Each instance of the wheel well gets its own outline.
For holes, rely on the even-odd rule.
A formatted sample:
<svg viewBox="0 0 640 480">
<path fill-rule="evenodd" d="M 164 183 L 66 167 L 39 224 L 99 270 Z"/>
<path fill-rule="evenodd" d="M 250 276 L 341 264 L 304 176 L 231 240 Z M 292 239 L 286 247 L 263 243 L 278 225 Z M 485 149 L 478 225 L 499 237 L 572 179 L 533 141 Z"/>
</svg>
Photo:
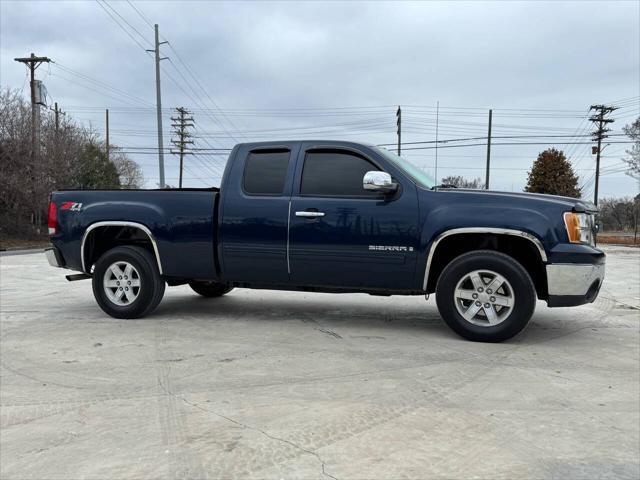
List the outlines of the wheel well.
<svg viewBox="0 0 640 480">
<path fill-rule="evenodd" d="M 115 247 L 120 246 L 134 245 L 148 250 L 154 258 L 158 261 L 152 241 L 148 234 L 140 228 L 134 226 L 106 225 L 92 229 L 87 235 L 83 243 L 83 264 L 87 272 L 90 272 L 93 265 L 101 256 L 109 250 Z"/>
<path fill-rule="evenodd" d="M 455 258 L 465 253 L 476 250 L 492 250 L 509 255 L 521 264 L 530 275 L 535 286 L 538 298 L 545 300 L 548 296 L 547 282 L 545 266 L 537 247 L 527 238 L 504 234 L 470 233 L 462 233 L 446 237 L 437 244 L 429 268 L 426 292 L 434 293 L 437 281 L 444 268 Z"/>
</svg>

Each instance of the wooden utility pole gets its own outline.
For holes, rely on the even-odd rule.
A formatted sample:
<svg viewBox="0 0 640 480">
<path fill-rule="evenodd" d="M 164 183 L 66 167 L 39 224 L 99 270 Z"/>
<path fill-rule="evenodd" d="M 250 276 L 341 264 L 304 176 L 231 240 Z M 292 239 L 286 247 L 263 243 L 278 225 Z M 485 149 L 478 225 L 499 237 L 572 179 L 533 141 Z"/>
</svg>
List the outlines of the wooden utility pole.
<svg viewBox="0 0 640 480">
<path fill-rule="evenodd" d="M 26 64 L 29 69 L 30 73 L 31 107 L 31 164 L 28 172 L 36 201 L 34 212 L 34 222 L 36 226 L 36 230 L 39 234 L 41 223 L 41 210 L 38 206 L 39 192 L 37 187 L 39 177 L 35 173 L 39 160 L 40 138 L 39 140 L 40 122 L 40 105 L 36 98 L 36 89 L 35 70 L 43 63 L 48 63 L 52 60 L 47 57 L 38 57 L 31 53 L 29 57 L 24 57 L 14 58 L 15 61 Z"/>
<path fill-rule="evenodd" d="M 399 105 L 396 113 L 397 121 L 397 155 L 400 156 L 401 154 L 401 131 L 402 115 L 401 108 Z"/>
<path fill-rule="evenodd" d="M 598 206 L 599 180 L 600 173 L 601 145 L 603 139 L 607 138 L 606 133 L 610 131 L 610 129 L 605 127 L 606 124 L 614 122 L 614 119 L 605 118 L 605 116 L 617 109 L 617 107 L 601 105 L 591 105 L 590 110 L 594 110 L 598 113 L 590 117 L 589 120 L 597 125 L 597 129 L 592 133 L 594 141 L 597 141 L 596 160 L 595 185 L 594 192 L 594 204 Z"/>
<path fill-rule="evenodd" d="M 155 49 L 146 51 L 155 52 L 156 95 L 157 125 L 158 146 L 159 180 L 160 188 L 165 188 L 164 152 L 163 147 L 162 117 L 161 94 L 160 65 L 160 61 L 169 58 L 167 57 L 160 57 L 160 45 L 167 43 L 166 41 L 162 42 L 159 41 L 159 29 L 158 24 L 154 24 L 155 38 Z"/>
<path fill-rule="evenodd" d="M 175 109 L 178 113 L 178 117 L 171 117 L 172 122 L 172 126 L 174 129 L 175 138 L 170 141 L 177 149 L 177 151 L 172 150 L 171 153 L 179 155 L 179 188 L 182 188 L 183 179 L 184 157 L 187 154 L 193 153 L 188 150 L 190 145 L 194 143 L 191 139 L 191 133 L 186 129 L 194 127 L 193 119 L 190 115 L 189 111 L 182 107 L 179 107 Z"/>
<path fill-rule="evenodd" d="M 109 129 L 109 109 L 106 109 L 105 114 L 105 119 L 106 125 L 105 123 L 106 131 L 106 158 L 108 162 L 110 159 L 110 150 Z"/>
<path fill-rule="evenodd" d="M 435 162 L 434 177 L 435 185 L 438 185 L 438 156 L 439 134 L 439 99 L 436 106 L 436 114 L 435 137 Z"/>
<path fill-rule="evenodd" d="M 54 104 L 55 126 L 56 140 L 58 140 L 59 132 L 59 113 L 58 104 L 56 101 Z"/>
<path fill-rule="evenodd" d="M 31 105 L 32 109 L 31 122 L 31 153 L 34 166 L 38 158 L 39 150 L 37 135 L 39 128 L 38 122 L 39 116 L 39 106 L 36 100 L 36 95 L 35 70 L 43 63 L 47 63 L 51 62 L 51 59 L 47 57 L 38 57 L 31 53 L 30 57 L 13 58 L 15 61 L 26 64 L 29 69 L 30 73 Z"/>
<path fill-rule="evenodd" d="M 486 170 L 485 185 L 485 189 L 489 189 L 490 175 L 490 161 L 491 149 L 492 127 L 492 109 L 489 110 L 488 130 L 487 143 Z"/>
</svg>

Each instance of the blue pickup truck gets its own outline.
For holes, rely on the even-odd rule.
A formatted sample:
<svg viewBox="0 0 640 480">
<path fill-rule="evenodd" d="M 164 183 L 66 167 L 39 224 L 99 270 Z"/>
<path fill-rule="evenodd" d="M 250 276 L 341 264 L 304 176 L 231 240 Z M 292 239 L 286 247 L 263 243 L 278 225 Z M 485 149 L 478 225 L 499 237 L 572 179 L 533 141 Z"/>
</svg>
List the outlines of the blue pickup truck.
<svg viewBox="0 0 640 480">
<path fill-rule="evenodd" d="M 341 293 L 361 292 L 373 295 L 428 295 L 435 292 L 438 309 L 445 322 L 456 332 L 469 340 L 499 342 L 518 334 L 529 322 L 538 298 L 546 301 L 549 307 L 575 306 L 595 301 L 604 277 L 605 254 L 594 246 L 594 205 L 576 199 L 552 196 L 437 187 L 423 171 L 382 147 L 342 141 L 285 141 L 238 144 L 231 152 L 219 188 L 167 190 L 70 190 L 51 193 L 48 221 L 52 248 L 46 252 L 50 264 L 82 273 L 66 276 L 70 280 L 91 278 L 98 306 L 115 318 L 137 318 L 151 313 L 162 299 L 166 286 L 189 284 L 195 292 L 206 297 L 220 297 L 235 287 Z"/>
</svg>

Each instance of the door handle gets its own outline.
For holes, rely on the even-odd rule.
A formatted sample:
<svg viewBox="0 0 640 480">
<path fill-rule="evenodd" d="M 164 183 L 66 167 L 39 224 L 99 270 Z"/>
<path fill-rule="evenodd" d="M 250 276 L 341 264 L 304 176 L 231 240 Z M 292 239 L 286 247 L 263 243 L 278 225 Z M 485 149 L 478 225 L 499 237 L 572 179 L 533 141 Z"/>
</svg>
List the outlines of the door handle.
<svg viewBox="0 0 640 480">
<path fill-rule="evenodd" d="M 295 214 L 297 217 L 301 217 L 312 218 L 321 217 L 325 216 L 325 212 L 311 211 L 296 211 Z"/>
</svg>

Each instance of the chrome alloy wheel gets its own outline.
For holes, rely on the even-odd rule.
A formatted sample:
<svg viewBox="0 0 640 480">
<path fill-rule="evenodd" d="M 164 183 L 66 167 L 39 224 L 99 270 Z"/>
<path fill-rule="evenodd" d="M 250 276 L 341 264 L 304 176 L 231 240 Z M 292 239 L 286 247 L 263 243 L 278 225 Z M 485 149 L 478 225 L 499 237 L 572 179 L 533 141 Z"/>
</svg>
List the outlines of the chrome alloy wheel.
<svg viewBox="0 0 640 480">
<path fill-rule="evenodd" d="M 515 303 L 513 289 L 510 284 L 501 274 L 488 270 L 475 270 L 465 275 L 458 283 L 454 291 L 454 301 L 458 313 L 469 322 L 475 325 L 487 327 L 497 325 L 505 321 L 513 310 Z"/>
<path fill-rule="evenodd" d="M 141 281 L 139 274 L 135 267 L 129 263 L 124 261 L 119 261 L 110 265 L 106 271 L 103 278 L 103 287 L 108 299 L 113 303 L 119 306 L 126 306 L 132 304 L 136 299 L 140 293 Z"/>
</svg>

